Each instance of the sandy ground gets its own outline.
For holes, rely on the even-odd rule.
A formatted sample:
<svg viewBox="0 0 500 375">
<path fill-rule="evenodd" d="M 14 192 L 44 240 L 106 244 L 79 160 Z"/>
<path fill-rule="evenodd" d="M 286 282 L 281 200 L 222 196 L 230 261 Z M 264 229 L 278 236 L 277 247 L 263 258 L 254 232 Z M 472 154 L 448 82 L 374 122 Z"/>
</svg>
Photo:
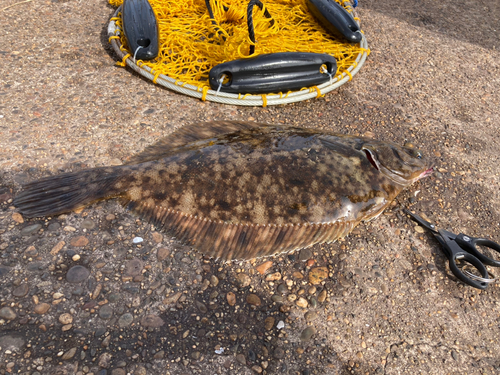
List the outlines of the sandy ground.
<svg viewBox="0 0 500 375">
<path fill-rule="evenodd" d="M 410 206 L 445 228 L 500 241 L 499 70 L 500 3 L 493 1 L 362 1 L 358 10 L 372 53 L 356 79 L 326 97 L 284 107 L 244 108 L 202 102 L 163 89 L 114 64 L 116 60 L 107 42 L 106 28 L 113 9 L 103 1 L 54 1 L 34 0 L 1 11 L 0 72 L 0 373 L 49 374 L 252 374 L 500 374 L 500 287 L 494 283 L 483 292 L 464 285 L 452 276 L 437 243 L 402 214 L 401 206 Z M 10 203 L 22 184 L 42 176 L 94 166 L 117 164 L 176 128 L 193 121 L 225 119 L 294 124 L 354 134 L 373 133 L 376 138 L 401 143 L 409 139 L 435 160 L 436 174 L 410 188 L 380 219 L 358 227 L 346 240 L 271 259 L 267 270 L 255 268 L 266 260 L 226 264 L 205 259 L 121 208 L 116 201 L 101 202 L 77 213 L 35 220 L 24 220 Z M 309 278 L 326 267 L 325 280 L 314 286 Z M 142 244 L 133 244 L 133 237 L 144 237 Z M 15 2 L 0 0 L 0 9 Z"/>
</svg>

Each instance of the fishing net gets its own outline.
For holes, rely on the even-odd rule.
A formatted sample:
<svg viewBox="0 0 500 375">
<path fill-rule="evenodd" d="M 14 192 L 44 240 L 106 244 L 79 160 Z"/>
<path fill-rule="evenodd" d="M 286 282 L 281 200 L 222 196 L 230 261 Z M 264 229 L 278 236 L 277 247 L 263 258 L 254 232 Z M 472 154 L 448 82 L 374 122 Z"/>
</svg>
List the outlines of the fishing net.
<svg viewBox="0 0 500 375">
<path fill-rule="evenodd" d="M 176 91 L 205 100 L 209 100 L 229 104 L 261 106 L 294 102 L 321 96 L 350 80 L 362 66 L 369 52 L 365 37 L 359 44 L 345 43 L 329 34 L 312 15 L 307 6 L 307 0 L 280 0 L 266 1 L 263 9 L 253 7 L 253 21 L 256 43 L 249 38 L 249 30 L 247 26 L 247 12 L 248 0 L 211 0 L 210 5 L 213 12 L 212 20 L 204 0 L 149 0 L 156 15 L 159 28 L 160 52 L 154 60 L 144 61 L 134 59 L 134 51 L 130 51 L 123 31 L 120 11 L 123 0 L 109 0 L 110 4 L 118 7 L 108 26 L 109 41 L 121 60 L 120 65 L 129 67 L 156 83 Z M 324 53 L 334 56 L 337 62 L 337 71 L 323 84 L 292 92 L 272 93 L 257 95 L 232 94 L 211 90 L 208 80 L 209 71 L 216 65 L 224 62 L 277 52 L 303 52 Z M 336 0 L 350 12 L 354 12 L 348 1 Z M 265 13 L 270 14 L 274 22 L 270 22 Z M 255 51 L 250 55 L 252 45 Z M 358 23 L 360 19 L 353 17 Z"/>
</svg>

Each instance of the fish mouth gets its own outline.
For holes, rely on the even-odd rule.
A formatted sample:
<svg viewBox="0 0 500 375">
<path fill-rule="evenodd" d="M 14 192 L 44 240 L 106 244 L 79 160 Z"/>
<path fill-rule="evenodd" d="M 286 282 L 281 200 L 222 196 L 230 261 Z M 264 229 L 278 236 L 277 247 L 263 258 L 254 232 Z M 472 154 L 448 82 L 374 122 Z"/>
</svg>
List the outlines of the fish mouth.
<svg viewBox="0 0 500 375">
<path fill-rule="evenodd" d="M 432 167 L 430 167 L 430 168 L 426 170 L 419 175 L 417 179 L 419 180 L 420 179 L 430 176 L 434 172 L 434 168 Z"/>
</svg>

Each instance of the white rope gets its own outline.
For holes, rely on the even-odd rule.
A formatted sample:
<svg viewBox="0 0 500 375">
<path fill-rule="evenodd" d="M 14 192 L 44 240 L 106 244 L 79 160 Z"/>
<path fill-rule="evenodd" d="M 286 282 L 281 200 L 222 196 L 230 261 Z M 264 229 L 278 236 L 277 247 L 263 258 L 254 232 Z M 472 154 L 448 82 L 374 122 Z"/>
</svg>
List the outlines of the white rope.
<svg viewBox="0 0 500 375">
<path fill-rule="evenodd" d="M 264 102 L 261 95 L 249 95 L 243 98 L 236 94 L 227 93 L 220 90 L 220 85 L 217 91 L 209 89 L 204 100 L 233 105 L 256 106 L 263 106 Z M 365 51 L 359 53 L 354 63 L 346 70 L 351 74 L 349 75 L 345 72 L 329 81 L 317 86 L 319 90 L 319 94 L 323 95 L 339 87 L 349 81 L 350 77 L 354 77 L 364 64 L 368 53 Z M 165 75 L 161 74 L 156 78 L 156 83 L 168 89 L 200 99 L 203 97 L 203 93 L 199 87 L 189 84 L 185 84 Z M 275 94 L 266 95 L 267 106 L 292 103 L 306 100 L 314 98 L 318 96 L 318 92 L 305 89 L 299 91 L 291 92 L 285 97 Z M 126 59 L 125 63 L 132 69 L 144 77 L 152 81 L 155 77 L 151 72 L 151 68 L 145 65 L 141 66 L 136 65 L 135 59 Z M 121 45 L 119 39 L 113 38 L 110 42 L 115 52 L 122 61 L 127 53 L 120 50 Z M 111 20 L 108 26 L 108 37 L 115 36 L 118 30 L 115 21 Z M 364 34 L 359 46 L 367 51 L 368 45 Z M 121 9 L 121 5 L 115 12 L 112 17 L 117 17 Z"/>
</svg>

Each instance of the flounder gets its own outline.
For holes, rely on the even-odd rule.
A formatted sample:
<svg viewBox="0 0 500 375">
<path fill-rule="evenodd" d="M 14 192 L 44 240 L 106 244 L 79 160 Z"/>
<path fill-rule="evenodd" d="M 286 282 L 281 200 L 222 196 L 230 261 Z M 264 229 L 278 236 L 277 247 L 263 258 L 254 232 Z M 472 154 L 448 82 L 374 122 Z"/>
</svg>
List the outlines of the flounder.
<svg viewBox="0 0 500 375">
<path fill-rule="evenodd" d="M 53 176 L 29 183 L 14 201 L 14 205 L 25 217 L 38 217 L 63 213 L 101 199 L 120 197 L 122 204 L 190 246 L 209 256 L 225 259 L 250 259 L 306 247 L 318 243 L 331 242 L 348 234 L 358 223 L 377 217 L 403 189 L 419 179 L 433 172 L 418 150 L 364 137 L 337 134 L 313 129 L 243 122 L 210 122 L 186 126 L 161 140 L 130 159 L 126 165 L 96 168 Z"/>
</svg>

